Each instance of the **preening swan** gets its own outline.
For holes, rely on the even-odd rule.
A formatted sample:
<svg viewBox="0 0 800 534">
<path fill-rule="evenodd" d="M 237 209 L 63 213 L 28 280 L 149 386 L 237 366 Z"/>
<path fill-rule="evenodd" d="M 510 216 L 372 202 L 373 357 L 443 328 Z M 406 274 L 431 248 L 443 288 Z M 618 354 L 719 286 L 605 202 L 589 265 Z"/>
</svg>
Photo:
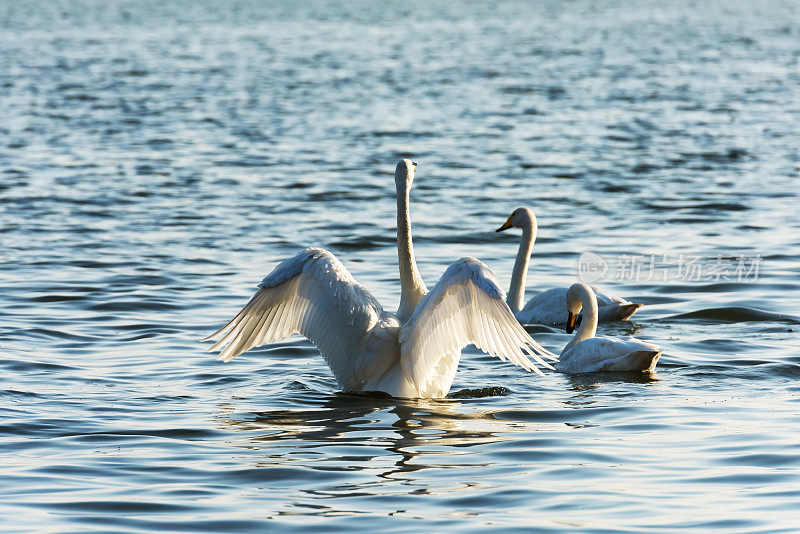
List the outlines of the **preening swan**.
<svg viewBox="0 0 800 534">
<path fill-rule="evenodd" d="M 575 283 L 567 290 L 565 300 L 567 311 L 566 332 L 571 333 L 575 327 L 577 315 L 583 310 L 581 323 L 575 336 L 565 347 L 556 366 L 557 371 L 565 373 L 583 373 L 605 371 L 609 372 L 636 371 L 650 372 L 654 369 L 662 351 L 657 347 L 632 338 L 623 339 L 612 337 L 593 337 L 596 331 L 598 318 L 598 307 L 594 293 L 588 285 L 581 283 Z"/>
<path fill-rule="evenodd" d="M 563 287 L 546 290 L 536 295 L 522 308 L 524 296 L 527 271 L 538 229 L 537 221 L 533 211 L 527 208 L 517 208 L 496 232 L 500 232 L 512 227 L 521 228 L 523 232 L 513 271 L 507 302 L 520 323 L 528 324 L 563 325 L 565 317 L 563 309 L 567 288 Z M 622 298 L 596 292 L 599 309 L 599 322 L 608 322 L 628 319 L 642 304 L 632 303 Z"/>
<path fill-rule="evenodd" d="M 429 293 L 417 269 L 413 250 L 408 205 L 416 164 L 405 158 L 398 163 L 395 173 L 397 193 L 397 238 L 401 291 L 400 305 L 396 314 L 386 312 L 372 295 L 359 284 L 332 253 L 318 248 L 309 248 L 278 265 L 259 285 L 259 290 L 233 319 L 206 339 L 219 338 L 208 352 L 224 347 L 217 358 L 227 362 L 248 349 L 284 339 L 298 332 L 312 341 L 318 348 L 342 389 L 350 391 L 381 391 L 397 397 L 444 397 L 452 385 L 462 349 L 471 342 L 485 352 L 542 374 L 527 357 L 526 352 L 544 367 L 553 368 L 540 357 L 558 358 L 533 340 L 515 319 L 493 274 L 475 258 L 463 258 L 450 265 Z"/>
</svg>

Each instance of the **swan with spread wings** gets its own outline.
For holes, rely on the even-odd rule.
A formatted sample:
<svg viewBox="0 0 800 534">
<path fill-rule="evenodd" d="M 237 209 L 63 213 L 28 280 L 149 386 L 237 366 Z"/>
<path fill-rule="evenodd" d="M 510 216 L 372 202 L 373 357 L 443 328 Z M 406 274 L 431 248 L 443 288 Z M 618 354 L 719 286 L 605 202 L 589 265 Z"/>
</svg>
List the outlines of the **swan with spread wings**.
<svg viewBox="0 0 800 534">
<path fill-rule="evenodd" d="M 387 312 L 363 286 L 359 285 L 340 261 L 331 252 L 318 248 L 309 248 L 279 264 L 259 285 L 259 289 L 239 313 L 224 326 L 206 339 L 219 339 L 208 351 L 222 350 L 217 358 L 226 362 L 249 349 L 284 339 L 298 332 L 316 345 L 341 388 L 348 391 L 381 391 L 396 397 L 435 398 L 446 396 L 453 382 L 462 349 L 472 343 L 484 352 L 541 374 L 540 370 L 527 358 L 526 353 L 542 366 L 552 369 L 542 358 L 558 359 L 531 338 L 514 317 L 493 273 L 479 260 L 466 257 L 452 263 L 429 292 L 420 275 L 414 255 L 408 207 L 416 163 L 403 158 L 394 170 L 397 193 L 397 238 L 401 291 L 400 305 L 396 313 Z"/>
</svg>

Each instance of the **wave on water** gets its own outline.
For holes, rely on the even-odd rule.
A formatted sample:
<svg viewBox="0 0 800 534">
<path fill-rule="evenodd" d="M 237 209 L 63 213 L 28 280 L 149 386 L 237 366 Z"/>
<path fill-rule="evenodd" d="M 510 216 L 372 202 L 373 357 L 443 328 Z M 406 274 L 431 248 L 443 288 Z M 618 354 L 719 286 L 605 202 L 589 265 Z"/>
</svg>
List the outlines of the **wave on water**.
<svg viewBox="0 0 800 534">
<path fill-rule="evenodd" d="M 247 532 L 530 530 L 545 531 L 785 532 L 797 523 L 800 403 L 798 200 L 797 1 L 671 2 L 668 9 L 653 9 L 654 2 L 413 2 L 272 1 L 0 2 L 0 388 L 0 531 Z M 217 329 L 251 298 L 255 286 L 277 263 L 310 245 L 330 248 L 390 311 L 399 301 L 393 166 L 404 156 L 420 163 L 411 198 L 415 252 L 421 274 L 432 286 L 452 260 L 471 255 L 487 263 L 507 290 L 521 232 L 494 233 L 516 206 L 531 207 L 539 219 L 527 293 L 570 284 L 583 251 L 611 260 L 602 288 L 646 304 L 630 321 L 599 325 L 599 335 L 633 336 L 665 349 L 654 373 L 535 374 L 467 347 L 448 398 L 400 399 L 374 392 L 342 393 L 315 344 L 296 335 L 222 363 L 197 340 Z M 554 350 L 569 342 L 563 328 L 526 324 L 530 336 Z"/>
<path fill-rule="evenodd" d="M 696 322 L 700 321 L 708 323 L 730 323 L 753 322 L 780 322 L 790 324 L 800 324 L 800 318 L 794 317 L 789 315 L 779 314 L 753 308 L 732 306 L 734 307 L 709 308 L 681 314 L 673 315 L 653 320 L 657 322 Z"/>
<path fill-rule="evenodd" d="M 462 389 L 455 392 L 451 392 L 448 396 L 448 398 L 455 399 L 470 399 L 491 397 L 506 396 L 512 393 L 512 392 L 509 388 L 500 386 L 493 386 L 491 387 L 472 389 Z"/>
</svg>

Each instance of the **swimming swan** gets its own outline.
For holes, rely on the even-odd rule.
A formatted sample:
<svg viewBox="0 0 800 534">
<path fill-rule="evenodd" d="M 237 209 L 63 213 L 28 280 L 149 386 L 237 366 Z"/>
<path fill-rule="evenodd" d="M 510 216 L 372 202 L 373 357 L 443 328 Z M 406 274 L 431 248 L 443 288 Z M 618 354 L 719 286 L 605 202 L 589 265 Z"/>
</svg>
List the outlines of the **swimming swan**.
<svg viewBox="0 0 800 534">
<path fill-rule="evenodd" d="M 637 371 L 649 372 L 654 369 L 662 351 L 657 347 L 632 338 L 594 337 L 597 328 L 598 308 L 594 293 L 588 285 L 581 283 L 575 283 L 566 292 L 567 321 L 566 332 L 571 334 L 575 326 L 578 314 L 583 310 L 580 327 L 574 337 L 565 347 L 556 366 L 556 370 L 563 373 L 584 373 L 604 371 L 610 372 Z"/>
<path fill-rule="evenodd" d="M 462 349 L 471 342 L 485 352 L 542 374 L 523 352 L 529 353 L 541 366 L 552 369 L 540 356 L 558 359 L 531 338 L 516 320 L 504 300 L 504 296 L 493 273 L 476 258 L 463 258 L 450 265 L 429 293 L 418 271 L 413 250 L 408 205 L 416 164 L 404 158 L 397 165 L 395 175 L 397 194 L 397 238 L 401 291 L 400 305 L 396 314 L 386 312 L 372 295 L 358 283 L 333 254 L 320 248 L 309 248 L 279 264 L 259 285 L 259 290 L 233 319 L 207 339 L 220 339 L 208 352 L 223 348 L 217 358 L 226 362 L 248 349 L 281 340 L 299 332 L 316 345 L 342 389 L 350 391 L 381 391 L 396 397 L 444 398 L 452 385 Z"/>
<path fill-rule="evenodd" d="M 531 209 L 525 208 L 517 208 L 496 232 L 500 232 L 513 227 L 522 229 L 523 233 L 514 267 L 507 301 L 510 308 L 520 322 L 526 324 L 564 325 L 563 306 L 567 291 L 565 286 L 544 291 L 536 295 L 522 309 L 527 271 L 538 229 L 536 217 Z M 622 298 L 596 292 L 599 309 L 599 322 L 608 322 L 629 319 L 643 304 L 632 303 Z"/>
</svg>

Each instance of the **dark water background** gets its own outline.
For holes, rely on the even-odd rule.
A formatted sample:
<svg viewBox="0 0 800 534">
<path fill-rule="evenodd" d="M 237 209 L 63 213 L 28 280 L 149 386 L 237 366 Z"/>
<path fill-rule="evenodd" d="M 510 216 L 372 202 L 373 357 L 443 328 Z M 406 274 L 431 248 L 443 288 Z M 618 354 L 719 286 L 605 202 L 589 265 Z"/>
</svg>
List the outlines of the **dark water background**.
<svg viewBox="0 0 800 534">
<path fill-rule="evenodd" d="M 800 354 L 798 308 L 800 241 L 800 6 L 795 2 L 539 2 L 459 3 L 295 2 L 34 2 L 0 2 L 0 530 L 8 531 L 284 531 L 355 530 L 382 531 L 503 530 L 792 532 L 800 528 Z M 492 233 L 516 206 L 532 206 L 541 222 L 529 292 L 574 281 L 578 254 L 760 257 L 758 280 L 606 280 L 603 288 L 648 304 L 632 321 L 601 328 L 601 333 L 633 333 L 666 349 L 654 376 L 604 375 L 536 377 L 467 349 L 449 399 L 424 403 L 342 395 L 313 346 L 300 339 L 252 351 L 225 365 L 215 361 L 196 340 L 232 316 L 275 263 L 309 244 L 330 248 L 389 309 L 400 300 L 394 243 L 394 163 L 405 154 L 420 163 L 411 202 L 416 248 L 423 275 L 431 285 L 451 261 L 466 254 L 482 258 L 507 286 L 519 236 Z M 556 351 L 570 339 L 565 333 L 538 327 L 533 336 Z"/>
</svg>

